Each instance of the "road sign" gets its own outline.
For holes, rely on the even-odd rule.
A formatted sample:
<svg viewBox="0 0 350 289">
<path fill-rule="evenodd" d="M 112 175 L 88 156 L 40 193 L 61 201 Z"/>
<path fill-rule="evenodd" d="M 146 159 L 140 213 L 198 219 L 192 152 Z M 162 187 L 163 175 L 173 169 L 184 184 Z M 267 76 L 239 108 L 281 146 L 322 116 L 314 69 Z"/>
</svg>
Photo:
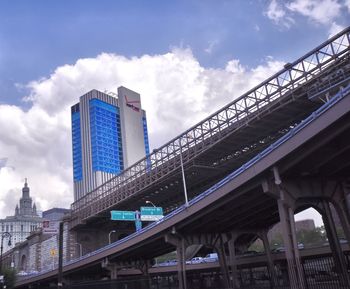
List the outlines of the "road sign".
<svg viewBox="0 0 350 289">
<path fill-rule="evenodd" d="M 157 221 L 163 218 L 163 211 L 162 207 L 141 207 L 141 221 Z"/>
<path fill-rule="evenodd" d="M 111 220 L 128 221 L 135 221 L 135 212 L 133 211 L 118 211 L 115 210 L 111 211 Z"/>
<path fill-rule="evenodd" d="M 42 233 L 45 234 L 57 235 L 59 232 L 57 225 L 57 222 L 51 222 L 48 220 L 46 220 L 42 222 Z"/>
<path fill-rule="evenodd" d="M 56 250 L 54 249 L 50 249 L 50 254 L 53 258 L 56 254 Z"/>
</svg>

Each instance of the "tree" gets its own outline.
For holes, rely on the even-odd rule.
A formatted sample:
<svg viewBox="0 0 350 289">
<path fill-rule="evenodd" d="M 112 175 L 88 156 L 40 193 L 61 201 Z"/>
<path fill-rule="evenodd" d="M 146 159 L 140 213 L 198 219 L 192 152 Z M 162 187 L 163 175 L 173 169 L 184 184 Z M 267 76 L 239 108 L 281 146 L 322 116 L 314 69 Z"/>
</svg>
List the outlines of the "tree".
<svg viewBox="0 0 350 289">
<path fill-rule="evenodd" d="M 4 286 L 5 284 L 7 289 L 11 288 L 15 288 L 14 287 L 16 280 L 16 271 L 14 269 L 8 268 L 3 268 L 2 272 L 4 276 Z"/>
</svg>

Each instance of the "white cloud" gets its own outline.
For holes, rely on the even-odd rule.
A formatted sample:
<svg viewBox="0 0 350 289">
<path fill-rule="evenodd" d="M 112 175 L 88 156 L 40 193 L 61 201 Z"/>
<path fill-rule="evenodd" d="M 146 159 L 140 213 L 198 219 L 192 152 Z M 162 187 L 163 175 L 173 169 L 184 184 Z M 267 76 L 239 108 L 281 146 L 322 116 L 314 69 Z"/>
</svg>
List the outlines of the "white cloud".
<svg viewBox="0 0 350 289">
<path fill-rule="evenodd" d="M 345 27 L 342 26 L 334 22 L 333 21 L 329 29 L 329 37 L 331 37 L 335 35 L 344 29 Z"/>
<path fill-rule="evenodd" d="M 295 0 L 286 5 L 289 10 L 293 12 L 298 13 L 309 18 L 317 23 L 326 24 L 330 23 L 340 15 L 341 9 L 341 4 L 336 0 Z"/>
<path fill-rule="evenodd" d="M 212 53 L 214 48 L 216 47 L 214 46 L 217 46 L 219 42 L 218 40 L 212 40 L 210 41 L 209 41 L 208 45 L 204 50 L 207 54 L 211 54 Z"/>
<path fill-rule="evenodd" d="M 349 14 L 350 12 L 350 0 L 345 0 L 345 1 L 344 5 L 347 7 Z"/>
<path fill-rule="evenodd" d="M 289 29 L 297 20 L 299 16 L 304 17 L 316 25 L 321 25 L 328 29 L 330 35 L 333 35 L 340 25 L 336 24 L 341 18 L 345 11 L 344 7 L 347 7 L 348 13 L 350 13 L 350 0 L 293 0 L 289 1 L 271 0 L 264 14 L 276 24 Z"/>
<path fill-rule="evenodd" d="M 288 16 L 285 8 L 282 3 L 281 3 L 277 0 L 271 0 L 270 4 L 268 6 L 266 12 L 265 10 L 265 15 L 270 19 L 276 24 L 286 28 L 290 28 L 294 21 L 290 16 Z"/>
<path fill-rule="evenodd" d="M 265 79 L 283 66 L 283 62 L 267 59 L 265 63 L 252 69 L 242 66 L 238 60 L 230 60 L 224 69 L 207 69 L 202 67 L 189 49 L 174 48 L 171 52 L 161 55 L 144 55 L 140 57 L 127 58 L 119 55 L 102 53 L 95 58 L 79 59 L 75 64 L 58 67 L 49 77 L 30 82 L 27 86 L 30 92 L 25 98 L 29 106 L 28 111 L 16 106 L 0 105 L 0 125 L 2 129 L 0 141 L 1 160 L 7 159 L 0 171 L 0 208 L 1 216 L 13 214 L 14 206 L 13 198 L 18 203 L 25 176 L 27 177 L 32 196 L 42 210 L 55 206 L 66 207 L 73 201 L 72 184 L 71 152 L 70 106 L 78 101 L 79 96 L 94 88 L 103 91 L 116 91 L 117 87 L 122 85 L 140 93 L 143 107 L 147 112 L 150 141 L 153 148 L 161 145 Z"/>
</svg>

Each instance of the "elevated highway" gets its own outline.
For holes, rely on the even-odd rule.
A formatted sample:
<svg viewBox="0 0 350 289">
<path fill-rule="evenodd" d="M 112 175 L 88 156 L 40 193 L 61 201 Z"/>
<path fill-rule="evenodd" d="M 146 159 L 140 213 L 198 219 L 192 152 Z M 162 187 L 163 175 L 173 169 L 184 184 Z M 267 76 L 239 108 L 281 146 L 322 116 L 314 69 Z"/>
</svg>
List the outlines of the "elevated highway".
<svg viewBox="0 0 350 289">
<path fill-rule="evenodd" d="M 149 225 L 137 233 L 132 234 L 110 245 L 106 246 L 79 259 L 66 263 L 62 270 L 67 279 L 85 275 L 112 264 L 128 267 L 126 264 L 147 264 L 147 261 L 159 255 L 176 249 L 179 257 L 178 267 L 180 288 L 186 288 L 186 278 L 183 254 L 184 244 L 209 244 L 219 252 L 220 267 L 227 283 L 224 287 L 229 288 L 228 274 L 234 274 L 236 263 L 234 246 L 243 243 L 253 235 L 258 235 L 280 220 L 289 237 L 285 236 L 286 252 L 291 288 L 305 288 L 297 271 L 300 255 L 295 249 L 296 245 L 293 233 L 292 220 L 286 218 L 286 212 L 297 212 L 308 206 L 313 206 L 324 213 L 327 229 L 333 230 L 332 224 L 327 223 L 329 217 L 325 200 L 332 200 L 337 194 L 340 185 L 345 185 L 349 174 L 350 156 L 348 136 L 350 132 L 350 86 L 348 85 L 335 95 L 330 95 L 330 100 L 316 110 L 310 115 L 261 152 L 217 183 L 190 200 L 188 206 L 184 205 L 178 207 L 158 222 Z M 17 288 L 26 288 L 31 284 L 53 280 L 58 272 L 52 271 L 17 282 Z M 329 237 L 335 263 L 341 267 L 342 259 L 336 237 L 330 233 Z M 267 263 L 274 262 L 267 253 Z M 225 262 L 230 259 L 230 267 Z M 318 206 L 321 202 L 324 207 Z"/>
</svg>

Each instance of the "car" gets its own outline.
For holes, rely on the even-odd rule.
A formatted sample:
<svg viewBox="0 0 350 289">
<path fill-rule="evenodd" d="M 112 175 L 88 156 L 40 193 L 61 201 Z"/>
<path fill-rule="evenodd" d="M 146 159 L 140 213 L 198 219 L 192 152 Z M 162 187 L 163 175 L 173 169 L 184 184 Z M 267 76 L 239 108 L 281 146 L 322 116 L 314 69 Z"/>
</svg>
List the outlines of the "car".
<svg viewBox="0 0 350 289">
<path fill-rule="evenodd" d="M 217 262 L 218 260 L 218 254 L 216 253 L 211 253 L 207 255 L 203 258 L 204 263 L 205 262 Z"/>
<path fill-rule="evenodd" d="M 251 256 L 259 254 L 257 251 L 252 250 L 248 250 L 248 251 L 243 252 L 243 256 Z"/>
<path fill-rule="evenodd" d="M 195 257 L 190 260 L 185 262 L 187 263 L 185 264 L 195 264 L 204 263 L 204 261 L 203 257 Z"/>
</svg>

